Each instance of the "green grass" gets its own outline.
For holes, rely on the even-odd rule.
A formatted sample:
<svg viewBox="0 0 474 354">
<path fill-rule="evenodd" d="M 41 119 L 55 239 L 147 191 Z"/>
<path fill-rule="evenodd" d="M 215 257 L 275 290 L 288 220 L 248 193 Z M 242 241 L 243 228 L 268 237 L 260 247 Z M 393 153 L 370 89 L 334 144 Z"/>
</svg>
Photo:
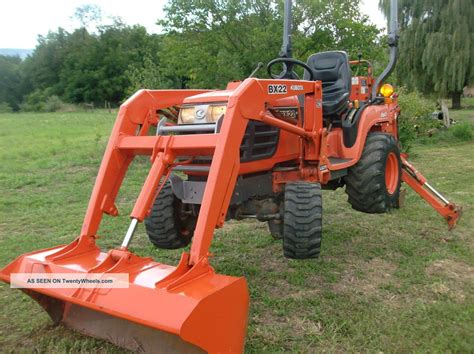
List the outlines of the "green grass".
<svg viewBox="0 0 474 354">
<path fill-rule="evenodd" d="M 463 98 L 462 101 L 462 108 L 457 110 L 451 110 L 449 111 L 450 117 L 451 118 L 458 121 L 467 121 L 473 124 L 474 124 L 474 97 L 471 97 L 467 98 Z"/>
<path fill-rule="evenodd" d="M 343 190 L 324 193 L 324 237 L 322 255 L 318 260 L 294 261 L 283 258 L 280 243 L 270 237 L 265 224 L 256 222 L 231 222 L 217 232 L 212 248 L 215 258 L 211 261 L 219 273 L 245 276 L 249 282 L 251 302 L 246 348 L 248 352 L 316 351 L 341 352 L 470 352 L 474 346 L 474 195 L 474 144 L 470 142 L 451 145 L 414 145 L 412 162 L 428 177 L 430 182 L 454 201 L 464 206 L 465 213 L 457 229 L 449 233 L 442 219 L 412 191 L 408 190 L 405 207 L 385 215 L 368 215 L 356 212 L 349 207 Z M 22 253 L 70 242 L 79 232 L 95 177 L 115 115 L 98 113 L 0 114 L 0 266 L 5 265 Z M 28 297 L 2 283 L 0 287 L 0 351 L 39 352 L 116 352 L 121 350 L 107 343 L 89 338 L 62 327 L 52 327 L 46 314 Z M 148 161 L 144 158 L 136 162 L 118 198 L 119 218 L 105 218 L 100 231 L 102 248 L 118 246 L 129 222 L 128 216 L 147 171 Z M 168 263 L 177 263 L 181 251 L 158 251 L 151 247 L 141 227 L 132 244 L 134 252 Z"/>
</svg>

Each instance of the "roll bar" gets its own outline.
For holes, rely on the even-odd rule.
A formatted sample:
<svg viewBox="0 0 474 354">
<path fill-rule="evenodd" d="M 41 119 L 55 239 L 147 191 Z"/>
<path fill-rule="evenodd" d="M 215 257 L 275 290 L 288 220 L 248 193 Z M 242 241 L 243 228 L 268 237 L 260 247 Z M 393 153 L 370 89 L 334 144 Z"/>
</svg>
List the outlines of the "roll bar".
<svg viewBox="0 0 474 354">
<path fill-rule="evenodd" d="M 388 43 L 390 50 L 390 57 L 389 62 L 384 70 L 376 80 L 375 84 L 372 88 L 372 92 L 371 96 L 373 99 L 376 97 L 380 87 L 394 69 L 397 61 L 398 54 L 397 50 L 399 34 L 398 33 L 398 0 L 390 0 L 390 15 L 388 39 Z M 292 58 L 291 34 L 292 22 L 291 16 L 292 14 L 292 0 L 285 0 L 284 7 L 284 18 L 283 41 L 280 53 L 279 52 L 280 58 Z"/>
<path fill-rule="evenodd" d="M 285 0 L 284 7 L 284 20 L 283 37 L 283 41 L 280 53 L 279 54 L 281 58 L 292 58 L 291 34 L 292 21 L 291 17 L 292 1 L 290 0 Z"/>
<path fill-rule="evenodd" d="M 398 36 L 398 0 L 391 0 L 390 5 L 390 17 L 388 39 L 388 43 L 390 50 L 390 57 L 388 65 L 376 80 L 375 84 L 372 88 L 372 99 L 376 98 L 380 87 L 386 79 L 392 72 L 395 67 L 397 60 L 398 54 L 397 50 L 399 34 Z"/>
</svg>

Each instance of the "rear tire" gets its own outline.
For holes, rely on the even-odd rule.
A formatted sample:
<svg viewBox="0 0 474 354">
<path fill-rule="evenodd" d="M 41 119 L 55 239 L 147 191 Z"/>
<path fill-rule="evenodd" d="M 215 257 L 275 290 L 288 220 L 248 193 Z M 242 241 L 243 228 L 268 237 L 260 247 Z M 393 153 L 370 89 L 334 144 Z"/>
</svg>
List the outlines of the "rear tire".
<svg viewBox="0 0 474 354">
<path fill-rule="evenodd" d="M 400 192 L 401 176 L 401 163 L 399 147 L 397 142 L 393 136 L 388 134 L 375 132 L 368 135 L 362 155 L 358 163 L 350 168 L 347 175 L 344 179 L 346 186 L 345 190 L 348 195 L 348 201 L 351 205 L 353 209 L 367 213 L 384 213 L 393 208 L 398 208 L 398 201 Z"/>
<path fill-rule="evenodd" d="M 189 208 L 189 205 L 183 204 L 173 193 L 170 182 L 168 180 L 155 200 L 150 214 L 144 221 L 145 226 L 149 239 L 157 248 L 164 249 L 175 249 L 182 248 L 188 245 L 192 239 L 196 223 L 196 217 Z"/>
<path fill-rule="evenodd" d="M 284 255 L 288 258 L 298 259 L 317 258 L 320 252 L 322 237 L 322 196 L 320 184 L 308 183 L 287 183 L 285 187 L 284 202 L 283 247 Z"/>
</svg>

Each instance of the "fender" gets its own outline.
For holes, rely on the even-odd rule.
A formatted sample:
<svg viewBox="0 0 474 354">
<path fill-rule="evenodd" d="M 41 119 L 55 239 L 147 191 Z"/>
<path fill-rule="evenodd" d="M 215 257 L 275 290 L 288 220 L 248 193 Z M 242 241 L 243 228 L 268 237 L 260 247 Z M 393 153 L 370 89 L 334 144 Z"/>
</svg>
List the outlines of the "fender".
<svg viewBox="0 0 474 354">
<path fill-rule="evenodd" d="M 358 124 L 357 131 L 357 138 L 352 146 L 345 146 L 344 141 L 344 134 L 343 129 L 335 129 L 328 133 L 327 140 L 328 152 L 328 156 L 346 160 L 336 164 L 329 162 L 328 165 L 329 170 L 338 170 L 350 167 L 356 164 L 361 157 L 367 136 L 372 131 L 382 131 L 393 135 L 397 137 L 397 133 L 395 121 L 400 110 L 397 103 L 395 102 L 388 105 L 371 105 L 360 108 L 363 110 L 358 121 L 353 124 Z"/>
</svg>

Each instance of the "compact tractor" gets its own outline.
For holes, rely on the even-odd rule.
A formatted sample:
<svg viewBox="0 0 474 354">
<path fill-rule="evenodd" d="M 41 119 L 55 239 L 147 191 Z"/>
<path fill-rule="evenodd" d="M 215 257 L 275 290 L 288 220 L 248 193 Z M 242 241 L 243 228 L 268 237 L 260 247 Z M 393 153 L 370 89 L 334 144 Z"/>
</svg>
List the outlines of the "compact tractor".
<svg viewBox="0 0 474 354">
<path fill-rule="evenodd" d="M 373 77 L 370 63 L 362 59 L 351 61 L 343 50 L 315 53 L 304 62 L 291 58 L 291 0 L 286 0 L 282 49 L 279 57 L 267 64 L 269 79 L 248 78 L 243 81 L 230 82 L 225 90 L 140 90 L 122 105 L 101 164 L 80 234 L 72 243 L 22 255 L 0 271 L 0 280 L 11 282 L 13 273 L 50 273 L 95 274 L 111 277 L 118 273 L 128 274 L 128 288 L 40 288 L 22 289 L 44 307 L 55 323 L 63 323 L 91 336 L 103 338 L 125 348 L 155 352 L 239 352 L 243 351 L 247 322 L 249 297 L 245 278 L 217 274 L 209 263 L 209 250 L 215 229 L 223 226 L 227 219 L 253 218 L 266 222 L 273 237 L 282 240 L 284 256 L 301 260 L 317 257 L 321 251 L 322 231 L 322 189 L 345 188 L 351 207 L 364 213 L 384 213 L 398 207 L 402 180 L 433 206 L 453 228 L 462 211 L 437 192 L 400 152 L 398 123 L 400 111 L 393 88 L 384 82 L 395 66 L 397 55 L 397 2 L 392 0 L 389 37 L 390 59 L 388 66 L 378 78 Z M 151 168 L 131 214 L 131 222 L 121 246 L 103 253 L 95 244 L 103 214 L 117 216 L 116 198 L 130 163 L 138 155 L 150 155 Z M 157 248 L 172 249 L 184 247 L 192 242 L 189 252 L 184 252 L 178 266 L 171 266 L 130 253 L 129 246 L 139 222 L 144 222 L 149 239 Z M 367 76 L 352 76 L 350 67 L 366 65 Z M 295 72 L 295 66 L 304 69 L 303 80 Z M 276 65 L 284 70 L 275 73 Z"/>
</svg>

